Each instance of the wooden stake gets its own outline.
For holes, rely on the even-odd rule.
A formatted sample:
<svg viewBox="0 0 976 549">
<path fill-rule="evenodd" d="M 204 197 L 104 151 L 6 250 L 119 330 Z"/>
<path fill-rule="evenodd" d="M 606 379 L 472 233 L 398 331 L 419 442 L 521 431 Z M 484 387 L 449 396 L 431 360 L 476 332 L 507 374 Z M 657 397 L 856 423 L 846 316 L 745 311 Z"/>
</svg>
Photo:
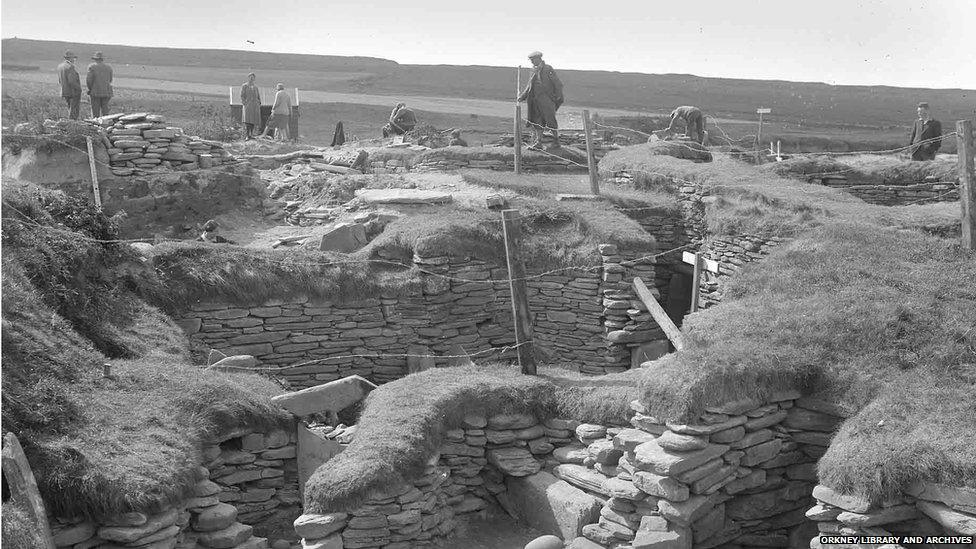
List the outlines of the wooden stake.
<svg viewBox="0 0 976 549">
<path fill-rule="evenodd" d="M 99 185 L 94 155 L 92 136 L 86 136 L 87 150 L 90 168 L 94 198 L 95 207 L 101 208 L 100 188 Z"/>
<path fill-rule="evenodd" d="M 503 219 L 503 229 L 510 287 L 518 359 L 522 373 L 529 375 L 536 375 L 536 367 L 531 343 L 532 333 L 531 316 L 529 310 L 524 266 L 521 256 L 521 234 L 518 210 L 508 209 L 502 211 Z"/>
<path fill-rule="evenodd" d="M 959 193 L 962 212 L 961 220 L 962 226 L 961 242 L 963 249 L 976 250 L 976 174 L 974 174 L 974 155 L 976 155 L 976 146 L 974 146 L 974 126 L 972 121 L 968 120 L 957 121 L 957 150 L 960 185 Z"/>
<path fill-rule="evenodd" d="M 635 290 L 642 301 L 648 309 L 654 319 L 662 329 L 677 351 L 682 351 L 685 347 L 685 343 L 682 335 L 680 331 L 654 297 L 640 278 L 634 278 L 633 283 Z"/>
<path fill-rule="evenodd" d="M 691 306 L 691 312 L 693 313 L 697 311 L 699 307 L 699 297 L 702 272 L 702 260 L 700 251 L 694 254 L 694 262 L 692 287 Z"/>
<path fill-rule="evenodd" d="M 521 128 L 521 105 L 516 104 L 515 108 L 514 125 L 514 129 L 513 133 L 514 139 L 514 174 L 522 174 L 522 151 Z"/>
<path fill-rule="evenodd" d="M 18 500 L 24 503 L 27 512 L 31 514 L 43 544 L 43 549 L 56 549 L 52 536 L 43 500 L 41 496 L 32 471 L 18 439 L 13 433 L 9 432 L 3 437 L 2 460 L 2 470 L 13 500 Z"/>
<path fill-rule="evenodd" d="M 599 182 L 597 168 L 591 133 L 592 133 L 589 111 L 584 109 L 583 112 L 583 121 L 586 147 L 587 151 L 587 159 L 590 183 L 591 193 L 595 195 L 600 195 Z"/>
<path fill-rule="evenodd" d="M 521 75 L 521 66 L 518 66 L 517 71 L 516 83 L 515 114 L 513 131 L 514 143 L 513 141 L 514 150 L 514 174 L 521 174 L 522 162 L 521 117 L 521 106 L 519 100 L 521 93 L 520 77 Z"/>
</svg>

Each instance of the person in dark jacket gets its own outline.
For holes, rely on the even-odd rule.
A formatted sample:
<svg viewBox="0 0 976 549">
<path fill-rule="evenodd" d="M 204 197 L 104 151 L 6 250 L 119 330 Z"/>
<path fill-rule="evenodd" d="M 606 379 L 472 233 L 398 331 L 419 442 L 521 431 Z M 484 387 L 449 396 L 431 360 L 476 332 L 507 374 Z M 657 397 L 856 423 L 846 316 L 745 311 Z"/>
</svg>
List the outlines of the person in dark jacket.
<svg viewBox="0 0 976 549">
<path fill-rule="evenodd" d="M 412 130 L 416 127 L 417 121 L 416 114 L 403 103 L 398 103 L 392 111 L 388 122 L 382 129 L 383 133 L 383 137 L 389 137 L 393 135 L 402 135 Z"/>
<path fill-rule="evenodd" d="M 240 94 L 242 105 L 242 119 L 245 129 L 245 140 L 253 139 L 254 128 L 260 125 L 261 119 L 261 100 L 259 88 L 255 83 L 256 77 L 255 73 L 249 73 L 246 81 L 241 88 Z"/>
<path fill-rule="evenodd" d="M 911 156 L 912 161 L 921 161 L 934 160 L 936 153 L 941 145 L 942 128 L 940 122 L 931 118 L 928 102 L 920 102 L 917 106 L 918 119 L 914 123 L 910 134 Z"/>
<path fill-rule="evenodd" d="M 64 56 L 64 61 L 58 67 L 59 83 L 61 87 L 61 95 L 65 100 L 67 104 L 69 112 L 69 118 L 75 120 L 79 119 L 80 104 L 82 92 L 80 77 L 74 65 L 77 57 L 71 50 L 66 50 Z"/>
<path fill-rule="evenodd" d="M 529 58 L 534 68 L 530 82 L 524 91 L 519 95 L 518 101 L 527 101 L 527 123 L 534 134 L 534 139 L 529 148 L 540 148 L 545 130 L 551 130 L 553 134 L 555 143 L 553 148 L 560 147 L 556 112 L 564 100 L 562 84 L 552 67 L 543 61 L 541 52 L 536 51 L 529 54 Z"/>
<path fill-rule="evenodd" d="M 92 58 L 95 61 L 88 66 L 87 81 L 88 94 L 91 100 L 92 117 L 95 118 L 109 114 L 109 102 L 113 94 L 112 86 L 113 74 L 112 68 L 108 64 L 104 63 L 104 56 L 102 52 L 96 51 Z"/>
</svg>

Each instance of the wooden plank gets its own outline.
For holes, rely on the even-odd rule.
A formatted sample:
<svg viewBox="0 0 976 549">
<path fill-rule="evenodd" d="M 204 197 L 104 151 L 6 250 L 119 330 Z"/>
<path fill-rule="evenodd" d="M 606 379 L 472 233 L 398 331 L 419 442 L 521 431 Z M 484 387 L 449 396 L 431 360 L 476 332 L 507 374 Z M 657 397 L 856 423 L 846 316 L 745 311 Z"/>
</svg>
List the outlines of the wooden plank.
<svg viewBox="0 0 976 549">
<path fill-rule="evenodd" d="M 600 194 L 598 174 L 593 144 L 591 123 L 589 111 L 584 109 L 583 112 L 584 136 L 586 145 L 587 161 L 591 191 L 595 196 Z"/>
<path fill-rule="evenodd" d="M 696 255 L 701 257 L 702 263 L 704 269 L 715 274 L 719 274 L 719 265 L 717 261 L 703 257 L 699 254 L 688 252 L 683 252 L 682 258 L 684 263 L 691 265 L 695 265 L 695 259 Z"/>
<path fill-rule="evenodd" d="M 692 281 L 692 287 L 691 304 L 690 309 L 692 313 L 696 312 L 699 307 L 699 298 L 702 273 L 702 260 L 701 253 L 694 253 L 694 267 Z"/>
<path fill-rule="evenodd" d="M 86 136 L 87 150 L 91 175 L 94 200 L 96 207 L 101 208 L 102 204 L 101 205 L 100 189 L 98 180 L 97 171 L 94 155 L 93 141 L 91 136 Z"/>
<path fill-rule="evenodd" d="M 531 317 L 529 311 L 524 265 L 521 255 L 521 234 L 518 210 L 510 209 L 503 211 L 503 228 L 510 287 L 518 360 L 523 374 L 536 375 L 536 366 L 531 344 L 532 334 Z"/>
<path fill-rule="evenodd" d="M 956 123 L 958 165 L 960 184 L 961 221 L 962 225 L 961 244 L 964 249 L 976 250 L 976 174 L 974 174 L 974 155 L 976 155 L 976 146 L 974 146 L 974 126 L 971 120 L 961 120 Z"/>
<path fill-rule="evenodd" d="M 662 329 L 677 351 L 681 351 L 686 347 L 684 339 L 680 331 L 654 297 L 640 278 L 634 278 L 633 283 L 635 290 L 642 301 L 648 309 L 654 319 Z"/>
<path fill-rule="evenodd" d="M 43 500 L 41 496 L 34 476 L 18 438 L 13 433 L 9 432 L 3 437 L 2 460 L 2 470 L 9 489 L 12 499 L 25 503 L 26 511 L 31 515 L 38 529 L 43 544 L 43 549 L 55 549 L 54 543 Z"/>
</svg>

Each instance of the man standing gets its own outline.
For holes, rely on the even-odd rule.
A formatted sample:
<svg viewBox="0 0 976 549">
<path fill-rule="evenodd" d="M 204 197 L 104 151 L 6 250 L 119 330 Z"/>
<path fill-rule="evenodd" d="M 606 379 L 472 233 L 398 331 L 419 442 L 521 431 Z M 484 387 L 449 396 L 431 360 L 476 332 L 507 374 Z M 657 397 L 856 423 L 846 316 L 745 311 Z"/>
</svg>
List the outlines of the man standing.
<svg viewBox="0 0 976 549">
<path fill-rule="evenodd" d="M 942 128 L 940 122 L 931 118 L 929 111 L 929 104 L 921 101 L 917 106 L 918 119 L 914 123 L 911 132 L 910 142 L 911 160 L 918 161 L 934 160 L 937 151 L 941 145 Z"/>
<path fill-rule="evenodd" d="M 560 148 L 556 112 L 564 101 L 563 87 L 553 68 L 543 61 L 541 52 L 536 51 L 529 54 L 529 58 L 534 68 L 530 82 L 524 91 L 519 95 L 518 101 L 527 101 L 527 122 L 534 135 L 533 142 L 528 147 L 537 149 L 541 147 L 543 136 L 546 129 L 552 130 L 555 143 L 553 148 Z"/>
<path fill-rule="evenodd" d="M 666 129 L 664 133 L 669 136 L 673 134 L 675 125 L 678 119 L 684 120 L 686 128 L 686 134 L 700 144 L 704 145 L 706 133 L 705 132 L 705 118 L 702 112 L 699 108 L 692 106 L 680 106 L 672 111 L 670 124 Z"/>
<path fill-rule="evenodd" d="M 64 56 L 64 61 L 58 67 L 59 82 L 61 87 L 61 95 L 66 101 L 68 107 L 70 119 L 75 120 L 79 118 L 80 103 L 82 92 L 80 81 L 80 77 L 74 65 L 77 57 L 71 50 L 66 50 Z"/>
<path fill-rule="evenodd" d="M 112 88 L 113 72 L 111 67 L 104 63 L 104 57 L 101 51 L 96 51 L 92 58 L 95 61 L 88 66 L 87 79 L 87 87 L 91 102 L 92 117 L 95 118 L 109 114 L 108 104 L 110 99 L 113 95 Z"/>
</svg>

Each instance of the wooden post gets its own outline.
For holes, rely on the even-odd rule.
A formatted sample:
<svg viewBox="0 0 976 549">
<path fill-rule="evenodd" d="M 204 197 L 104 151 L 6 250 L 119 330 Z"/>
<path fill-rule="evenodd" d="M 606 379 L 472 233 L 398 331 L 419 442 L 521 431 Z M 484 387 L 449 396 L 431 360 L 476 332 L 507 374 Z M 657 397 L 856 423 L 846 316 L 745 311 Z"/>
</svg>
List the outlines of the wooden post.
<svg viewBox="0 0 976 549">
<path fill-rule="evenodd" d="M 583 122 L 587 155 L 587 159 L 591 192 L 594 196 L 600 194 L 597 168 L 591 132 L 592 132 L 589 111 L 584 109 L 583 112 Z"/>
<path fill-rule="evenodd" d="M 536 375 L 536 367 L 531 342 L 532 334 L 531 317 L 529 309 L 524 266 L 520 253 L 521 241 L 520 226 L 518 210 L 508 209 L 502 211 L 503 219 L 503 228 L 511 296 L 518 360 L 523 374 Z"/>
<path fill-rule="evenodd" d="M 514 127 L 513 135 L 514 139 L 513 145 L 514 147 L 514 174 L 522 174 L 522 151 L 521 128 L 521 105 L 516 104 L 515 108 Z"/>
<path fill-rule="evenodd" d="M 514 166 L 514 174 L 521 174 L 522 163 L 521 116 L 521 107 L 519 99 L 521 92 L 520 78 L 521 74 L 521 68 L 520 64 L 517 68 L 515 108 L 515 115 L 513 128 Z"/>
<path fill-rule="evenodd" d="M 662 329 L 677 351 L 682 351 L 685 347 L 685 343 L 682 335 L 680 331 L 654 297 L 643 282 L 638 278 L 634 278 L 633 283 L 635 290 L 642 301 L 648 309 L 654 319 Z"/>
<path fill-rule="evenodd" d="M 90 168 L 94 198 L 95 207 L 101 208 L 100 188 L 99 185 L 93 147 L 93 142 L 91 136 L 86 136 L 87 150 Z"/>
<path fill-rule="evenodd" d="M 976 155 L 976 146 L 974 146 L 974 125 L 972 120 L 961 120 L 956 123 L 958 167 L 960 180 L 960 187 L 959 192 L 962 211 L 961 221 L 962 225 L 961 244 L 964 249 L 976 250 L 976 174 L 974 174 L 974 155 Z"/>
<path fill-rule="evenodd" d="M 2 459 L 2 470 L 13 500 L 18 500 L 25 504 L 26 510 L 32 516 L 43 544 L 43 549 L 56 549 L 52 536 L 43 500 L 40 495 L 35 478 L 19 441 L 13 433 L 8 432 L 3 438 Z"/>
<path fill-rule="evenodd" d="M 699 297 L 702 272 L 702 260 L 700 251 L 694 254 L 694 262 L 692 287 L 691 306 L 691 312 L 693 313 L 697 311 L 699 307 Z"/>
</svg>

